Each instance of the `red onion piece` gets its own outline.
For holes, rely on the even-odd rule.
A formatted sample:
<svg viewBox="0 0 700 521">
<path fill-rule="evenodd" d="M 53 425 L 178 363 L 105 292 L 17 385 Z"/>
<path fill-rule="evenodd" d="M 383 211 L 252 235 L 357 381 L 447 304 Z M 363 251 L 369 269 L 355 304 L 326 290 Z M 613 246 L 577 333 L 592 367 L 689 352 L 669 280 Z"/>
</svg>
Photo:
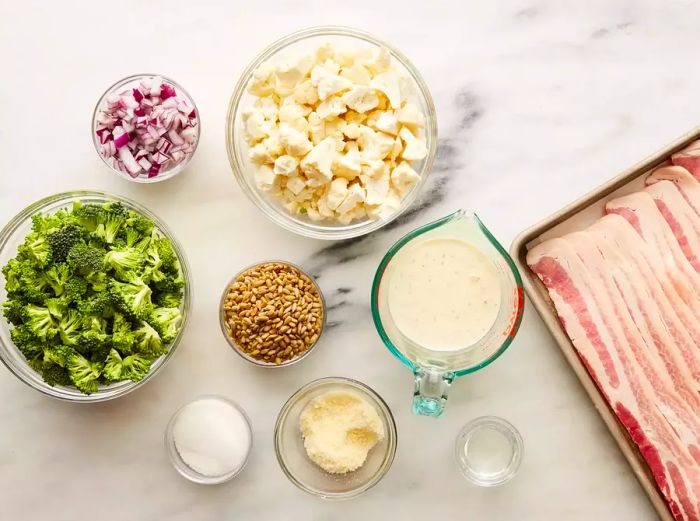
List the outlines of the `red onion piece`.
<svg viewBox="0 0 700 521">
<path fill-rule="evenodd" d="M 129 143 L 129 135 L 126 133 L 124 133 L 114 137 L 114 141 L 113 141 L 116 148 L 117 149 L 119 149 L 123 147 Z"/>
</svg>

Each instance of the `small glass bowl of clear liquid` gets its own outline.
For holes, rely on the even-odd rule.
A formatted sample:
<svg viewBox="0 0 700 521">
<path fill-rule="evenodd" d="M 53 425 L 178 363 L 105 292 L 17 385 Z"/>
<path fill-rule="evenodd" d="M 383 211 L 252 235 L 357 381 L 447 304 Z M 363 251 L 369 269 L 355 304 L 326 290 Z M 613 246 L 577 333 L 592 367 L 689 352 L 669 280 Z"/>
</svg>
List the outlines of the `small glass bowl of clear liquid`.
<svg viewBox="0 0 700 521">
<path fill-rule="evenodd" d="M 504 484 L 511 480 L 516 474 L 521 462 L 524 449 L 522 437 L 515 427 L 507 421 L 501 418 L 493 416 L 485 416 L 474 419 L 464 426 L 457 437 L 455 447 L 455 456 L 461 471 L 466 478 L 475 485 L 490 487 Z"/>
</svg>

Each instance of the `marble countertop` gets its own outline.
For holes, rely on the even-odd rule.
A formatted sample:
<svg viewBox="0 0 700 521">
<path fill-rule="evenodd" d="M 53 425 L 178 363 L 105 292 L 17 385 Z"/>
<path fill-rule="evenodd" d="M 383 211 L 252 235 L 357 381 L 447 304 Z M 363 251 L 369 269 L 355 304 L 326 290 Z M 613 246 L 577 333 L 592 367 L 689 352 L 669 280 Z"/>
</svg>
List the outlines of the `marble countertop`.
<svg viewBox="0 0 700 521">
<path fill-rule="evenodd" d="M 523 229 L 690 129 L 698 122 L 697 22 L 700 5 L 689 2 L 516 0 L 497 2 L 354 0 L 345 10 L 319 0 L 257 3 L 213 1 L 40 2 L 28 0 L 0 5 L 0 108 L 0 222 L 5 222 L 29 203 L 52 193 L 74 189 L 101 189 L 137 199 L 167 221 L 185 247 L 194 273 L 194 305 L 190 323 L 177 354 L 160 376 L 135 393 L 109 403 L 84 407 L 55 401 L 26 387 L 4 369 L 0 370 L 0 493 L 4 519 L 68 521 L 87 518 L 144 520 L 299 519 L 467 519 L 526 520 L 655 519 L 653 510 L 590 402 L 533 310 L 527 309 L 520 334 L 505 355 L 485 370 L 455 382 L 445 416 L 438 420 L 410 415 L 412 376 L 383 347 L 370 320 L 369 295 L 372 276 L 382 254 L 405 232 L 461 207 L 475 210 L 506 246 Z M 299 28 L 321 24 L 349 24 L 383 36 L 405 52 L 422 72 L 436 100 L 440 140 L 437 164 L 419 207 L 396 224 L 362 239 L 336 245 L 298 237 L 269 223 L 244 196 L 232 177 L 224 147 L 224 119 L 230 93 L 244 66 L 268 43 Z M 396 417 L 400 443 L 393 467 L 380 485 L 353 502 L 323 503 L 296 489 L 279 470 L 272 447 L 272 429 L 278 410 L 291 393 L 310 380 L 327 375 L 353 376 L 375 388 L 387 401 Z M 144 186 L 128 183 L 107 172 L 94 150 L 87 128 L 97 95 L 118 78 L 140 71 L 160 71 L 185 85 L 201 109 L 203 140 L 188 172 L 166 183 Z M 330 305 L 330 327 L 315 355 L 291 369 L 271 372 L 253 368 L 229 350 L 217 323 L 217 303 L 225 282 L 244 265 L 270 257 L 289 259 L 316 274 Z M 186 483 L 170 466 L 163 446 L 163 430 L 174 409 L 204 393 L 218 393 L 238 401 L 252 417 L 255 441 L 250 464 L 237 480 L 216 488 Z M 471 487 L 461 478 L 453 458 L 453 441 L 463 423 L 483 413 L 505 416 L 521 430 L 526 452 L 519 475 L 507 486 L 488 490 Z"/>
</svg>

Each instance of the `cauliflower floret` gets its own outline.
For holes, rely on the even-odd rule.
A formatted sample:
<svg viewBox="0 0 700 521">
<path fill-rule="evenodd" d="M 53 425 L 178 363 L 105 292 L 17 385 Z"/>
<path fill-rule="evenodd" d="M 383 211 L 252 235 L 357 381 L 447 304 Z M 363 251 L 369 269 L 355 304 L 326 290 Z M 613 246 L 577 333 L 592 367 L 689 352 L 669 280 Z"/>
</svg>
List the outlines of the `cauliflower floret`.
<svg viewBox="0 0 700 521">
<path fill-rule="evenodd" d="M 259 164 L 270 164 L 274 162 L 275 158 L 268 150 L 263 143 L 259 143 L 249 149 L 249 156 L 252 161 Z"/>
<path fill-rule="evenodd" d="M 366 192 L 366 196 L 365 203 L 369 205 L 380 205 L 385 201 L 389 191 L 390 186 L 389 175 L 383 175 L 375 177 L 364 176 L 363 182 Z"/>
<path fill-rule="evenodd" d="M 343 99 L 348 107 L 359 113 L 367 112 L 377 107 L 380 101 L 375 90 L 368 87 L 359 86 L 355 86 L 343 95 Z"/>
<path fill-rule="evenodd" d="M 297 200 L 302 200 L 304 197 L 298 197 L 304 189 L 306 185 L 305 181 L 298 176 L 293 176 L 288 178 L 286 185 L 286 188 L 292 192 L 296 197 L 297 195 Z M 309 193 L 307 198 L 311 198 Z"/>
<path fill-rule="evenodd" d="M 313 105 L 318 102 L 318 94 L 316 89 L 309 78 L 307 79 L 297 85 L 293 90 L 292 97 L 296 102 L 307 105 Z"/>
<path fill-rule="evenodd" d="M 397 111 L 397 120 L 403 125 L 408 126 L 414 129 L 420 127 L 424 126 L 424 117 L 417 106 L 412 103 L 406 103 L 401 109 Z"/>
<path fill-rule="evenodd" d="M 308 153 L 313 147 L 307 136 L 286 123 L 281 123 L 279 129 L 279 141 L 285 149 L 289 155 L 296 156 L 302 156 Z"/>
<path fill-rule="evenodd" d="M 399 82 L 399 78 L 395 72 L 391 71 L 388 71 L 375 75 L 370 82 L 370 87 L 374 88 L 384 93 L 393 109 L 399 109 L 401 106 L 401 92 Z"/>
<path fill-rule="evenodd" d="M 403 127 L 399 133 L 399 137 L 404 141 L 405 147 L 402 152 L 402 157 L 409 161 L 419 160 L 424 158 L 427 154 L 426 145 L 424 141 L 415 137 L 408 127 Z"/>
<path fill-rule="evenodd" d="M 309 72 L 315 61 L 313 55 L 306 55 L 295 61 L 290 61 L 282 62 L 275 73 L 277 80 L 277 88 L 281 87 L 290 90 L 300 83 Z"/>
<path fill-rule="evenodd" d="M 365 189 L 358 183 L 353 183 L 348 188 L 346 196 L 340 205 L 336 208 L 336 212 L 340 214 L 345 214 L 352 211 L 357 206 L 364 202 L 366 197 Z"/>
<path fill-rule="evenodd" d="M 361 157 L 358 151 L 351 149 L 336 159 L 333 164 L 333 171 L 335 175 L 351 180 L 352 180 L 362 173 Z"/>
<path fill-rule="evenodd" d="M 340 76 L 328 74 L 328 75 L 323 76 L 318 80 L 317 87 L 319 99 L 322 101 L 333 95 L 346 91 L 352 88 L 353 86 L 352 82 Z"/>
<path fill-rule="evenodd" d="M 380 132 L 376 132 L 367 126 L 363 125 L 360 128 L 360 135 L 358 142 L 364 159 L 383 159 L 389 155 L 394 144 L 394 138 Z"/>
<path fill-rule="evenodd" d="M 331 168 L 333 159 L 335 155 L 335 140 L 331 138 L 325 138 L 320 142 L 300 161 L 300 166 L 303 172 L 310 178 L 321 178 L 328 181 L 332 179 L 332 172 Z"/>
<path fill-rule="evenodd" d="M 270 95 L 274 90 L 274 74 L 276 70 L 275 66 L 268 62 L 264 62 L 253 73 L 253 75 L 247 87 L 247 91 L 252 95 L 261 97 Z"/>
<path fill-rule="evenodd" d="M 391 184 L 401 196 L 405 195 L 411 187 L 417 183 L 420 179 L 420 177 L 410 166 L 407 162 L 403 161 L 391 171 Z"/>
<path fill-rule="evenodd" d="M 275 178 L 275 175 L 273 171 L 269 166 L 265 165 L 260 165 L 254 172 L 254 180 L 257 187 L 261 190 L 267 191 L 272 189 Z"/>
<path fill-rule="evenodd" d="M 334 210 L 343 202 L 348 194 L 348 180 L 343 178 L 336 178 L 331 181 L 328 191 L 325 196 L 325 203 L 329 209 Z M 319 209 L 320 211 L 320 204 Z"/>
<path fill-rule="evenodd" d="M 332 96 L 325 100 L 316 107 L 316 113 L 323 119 L 325 119 L 338 116 L 346 111 L 346 105 L 342 98 L 337 96 Z"/>
<path fill-rule="evenodd" d="M 363 65 L 359 64 L 353 64 L 352 66 L 345 68 L 341 69 L 340 75 L 345 78 L 358 85 L 368 86 L 372 78 L 370 73 Z"/>
<path fill-rule="evenodd" d="M 297 173 L 298 161 L 296 158 L 289 155 L 283 155 L 275 159 L 273 170 L 276 175 L 287 176 L 292 176 Z"/>
<path fill-rule="evenodd" d="M 399 125 L 398 120 L 392 111 L 372 111 L 367 118 L 367 125 L 375 129 L 394 136 L 398 135 L 399 129 Z"/>
</svg>

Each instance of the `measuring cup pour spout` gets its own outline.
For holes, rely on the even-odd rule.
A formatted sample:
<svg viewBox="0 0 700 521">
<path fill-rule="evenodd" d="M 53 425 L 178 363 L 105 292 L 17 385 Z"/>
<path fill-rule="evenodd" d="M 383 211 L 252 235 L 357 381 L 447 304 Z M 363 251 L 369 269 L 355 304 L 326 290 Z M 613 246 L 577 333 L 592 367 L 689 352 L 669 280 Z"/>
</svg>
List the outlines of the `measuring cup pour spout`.
<svg viewBox="0 0 700 521">
<path fill-rule="evenodd" d="M 413 403 L 413 413 L 436 417 L 442 415 L 452 381 L 456 378 L 481 369 L 499 357 L 511 343 L 521 323 L 524 301 L 521 278 L 511 258 L 476 215 L 471 212 L 460 210 L 452 214 L 408 233 L 390 249 L 380 263 L 375 276 L 372 291 L 372 314 L 377 331 L 389 351 L 413 372 L 415 381 Z M 435 344 L 436 334 L 444 330 L 439 326 L 417 329 L 407 319 L 406 309 L 415 309 L 400 303 L 409 301 L 419 309 L 423 302 L 430 302 L 432 297 L 440 295 L 434 306 L 439 309 L 443 302 L 449 302 L 454 295 L 468 295 L 478 294 L 479 303 L 483 295 L 488 295 L 493 305 L 488 320 L 479 315 L 477 332 L 462 343 Z M 449 248 L 455 248 L 455 242 L 460 244 L 481 259 L 481 266 L 487 266 L 491 284 L 488 291 L 472 282 L 472 263 L 459 261 L 450 271 L 444 263 L 439 267 L 434 260 L 432 276 L 440 277 L 442 293 L 435 291 L 436 280 L 428 278 L 429 284 L 421 286 L 421 299 L 409 291 L 404 291 L 399 287 L 407 281 L 408 266 L 422 265 L 423 261 L 415 263 L 417 252 L 431 252 L 433 259 L 450 255 Z M 435 317 L 437 325 L 442 317 L 452 321 L 447 324 L 461 330 L 472 314 L 452 315 L 443 308 Z M 420 322 L 424 315 L 415 315 L 415 323 Z M 412 271 L 419 278 L 424 271 Z M 437 334 L 440 342 L 446 339 Z"/>
</svg>

